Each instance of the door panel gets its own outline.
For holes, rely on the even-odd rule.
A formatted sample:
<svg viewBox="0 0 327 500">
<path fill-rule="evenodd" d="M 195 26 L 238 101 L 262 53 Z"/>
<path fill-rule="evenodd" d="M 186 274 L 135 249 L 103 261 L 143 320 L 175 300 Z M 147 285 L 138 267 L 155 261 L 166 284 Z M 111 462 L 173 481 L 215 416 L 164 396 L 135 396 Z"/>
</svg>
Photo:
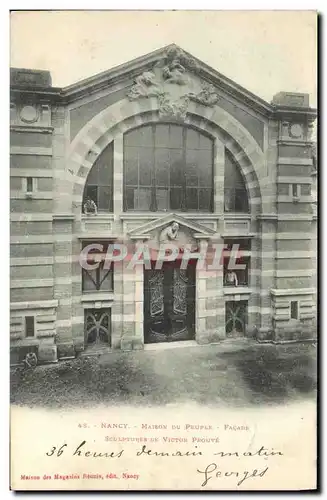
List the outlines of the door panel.
<svg viewBox="0 0 327 500">
<path fill-rule="evenodd" d="M 225 318 L 226 332 L 226 336 L 231 338 L 236 337 L 244 336 L 245 335 L 247 320 L 247 301 L 227 301 L 225 305 Z"/>
<path fill-rule="evenodd" d="M 186 270 L 180 269 L 178 265 L 174 265 L 166 263 L 161 270 L 145 270 L 144 289 L 144 317 L 145 339 L 146 343 L 171 341 L 180 340 L 188 340 L 194 338 L 195 332 L 195 265 L 191 263 Z"/>
<path fill-rule="evenodd" d="M 111 342 L 111 332 L 110 309 L 94 309 L 92 310 L 85 310 L 85 339 L 87 345 L 105 345 L 110 346 Z"/>
</svg>

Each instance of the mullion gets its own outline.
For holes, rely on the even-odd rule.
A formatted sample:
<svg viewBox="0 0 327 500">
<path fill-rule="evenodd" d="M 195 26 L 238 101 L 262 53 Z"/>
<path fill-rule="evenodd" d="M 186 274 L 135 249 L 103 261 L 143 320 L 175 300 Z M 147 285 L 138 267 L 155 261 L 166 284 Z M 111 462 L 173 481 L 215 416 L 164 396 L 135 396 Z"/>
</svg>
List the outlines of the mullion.
<svg viewBox="0 0 327 500">
<path fill-rule="evenodd" d="M 151 187 L 150 196 L 150 211 L 158 211 L 157 198 L 156 173 L 155 150 L 155 141 L 156 137 L 157 129 L 156 125 L 152 125 L 151 129 L 152 141 L 151 153 L 152 159 L 152 166 L 150 172 L 150 183 Z"/>
<path fill-rule="evenodd" d="M 182 172 L 182 184 L 181 188 L 182 192 L 181 209 L 181 211 L 187 211 L 186 204 L 186 138 L 187 128 L 184 127 L 183 130 L 182 151 L 182 168 L 181 166 Z"/>
</svg>

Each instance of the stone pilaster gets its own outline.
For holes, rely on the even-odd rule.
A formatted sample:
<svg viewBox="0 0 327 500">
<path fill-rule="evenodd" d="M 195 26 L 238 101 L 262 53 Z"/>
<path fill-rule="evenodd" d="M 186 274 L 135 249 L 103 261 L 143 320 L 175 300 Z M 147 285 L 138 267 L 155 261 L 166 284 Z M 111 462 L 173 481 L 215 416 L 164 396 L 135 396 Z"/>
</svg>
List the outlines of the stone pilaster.
<svg viewBox="0 0 327 500">
<path fill-rule="evenodd" d="M 225 337 L 225 313 L 223 289 L 223 269 L 208 269 L 206 262 L 202 268 L 198 263 L 196 270 L 196 341 L 201 344 L 215 342 L 219 341 Z M 208 247 L 208 241 L 205 239 L 199 239 L 199 252 L 205 254 Z"/>
<path fill-rule="evenodd" d="M 309 98 L 307 94 L 294 94 L 282 92 L 275 96 L 273 101 L 276 106 L 276 115 L 279 121 L 278 153 L 277 166 L 277 192 L 276 201 L 278 216 L 276 236 L 276 259 L 275 263 L 276 287 L 272 292 L 275 340 L 279 341 L 312 338 L 313 323 L 314 317 L 312 289 L 312 270 L 313 266 L 311 256 L 312 222 L 311 173 L 313 164 L 311 151 L 310 130 L 311 125 L 316 115 L 315 111 L 309 108 Z"/>
<path fill-rule="evenodd" d="M 53 244 L 54 266 L 53 264 L 54 286 L 54 298 L 58 300 L 56 328 L 56 342 L 60 356 L 66 357 L 73 352 L 73 346 L 72 319 L 73 315 L 72 302 L 73 289 L 72 268 L 72 257 L 73 253 L 72 238 L 73 216 L 69 214 L 65 215 L 53 215 L 53 234 L 56 236 Z"/>
</svg>

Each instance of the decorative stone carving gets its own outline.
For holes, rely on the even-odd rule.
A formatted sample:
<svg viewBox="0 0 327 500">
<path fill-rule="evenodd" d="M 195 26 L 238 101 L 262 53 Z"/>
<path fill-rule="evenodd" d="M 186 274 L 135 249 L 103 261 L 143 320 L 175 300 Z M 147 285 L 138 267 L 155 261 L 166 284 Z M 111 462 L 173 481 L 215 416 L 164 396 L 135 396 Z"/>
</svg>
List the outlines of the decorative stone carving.
<svg viewBox="0 0 327 500">
<path fill-rule="evenodd" d="M 301 124 L 300 124 L 294 123 L 296 124 L 289 124 L 289 133 L 290 137 L 299 139 L 300 138 L 303 136 L 303 128 Z"/>
<path fill-rule="evenodd" d="M 295 140 L 304 140 L 304 128 L 303 124 L 299 123 L 294 123 L 286 121 L 282 121 L 284 122 L 281 122 L 281 135 L 284 139 L 289 138 Z"/>
<path fill-rule="evenodd" d="M 190 101 L 193 101 L 203 105 L 212 107 L 218 102 L 219 97 L 213 84 L 203 83 L 200 92 L 186 92 L 184 95 L 178 90 L 176 99 L 176 86 L 174 91 L 172 85 L 184 86 L 189 83 L 189 79 L 187 75 L 187 70 L 196 71 L 199 69 L 195 60 L 190 57 L 177 47 L 171 47 L 166 53 L 163 59 L 157 63 L 153 69 L 144 72 L 135 79 L 132 88 L 128 91 L 127 96 L 131 101 L 141 98 L 157 97 L 159 102 L 159 114 L 161 118 L 170 118 L 183 121 L 186 117 L 186 115 Z"/>
<path fill-rule="evenodd" d="M 184 68 L 194 71 L 198 70 L 198 65 L 194 59 L 186 54 L 185 52 L 178 47 L 172 47 L 169 48 L 166 52 L 164 60 L 165 67 L 170 67 L 174 65 L 174 64 L 178 64 Z"/>
<path fill-rule="evenodd" d="M 204 83 L 202 87 L 202 90 L 197 94 L 193 93 L 189 93 L 188 96 L 190 99 L 201 104 L 208 106 L 214 106 L 219 100 L 219 96 L 216 91 L 215 87 L 211 84 Z"/>
<path fill-rule="evenodd" d="M 135 79 L 135 83 L 130 90 L 127 95 L 130 100 L 134 100 L 143 97 L 147 98 L 151 97 L 155 97 L 164 94 L 162 87 L 156 81 L 156 74 L 152 71 L 146 71 L 139 76 Z"/>
<path fill-rule="evenodd" d="M 34 123 L 38 120 L 39 114 L 38 110 L 35 106 L 31 105 L 26 105 L 21 108 L 20 113 L 20 120 L 26 123 Z"/>
<path fill-rule="evenodd" d="M 181 97 L 178 101 L 171 101 L 169 95 L 165 94 L 166 95 L 159 96 L 159 114 L 160 118 L 167 118 L 179 120 L 185 120 L 189 104 L 189 98 L 186 96 Z"/>
<path fill-rule="evenodd" d="M 176 60 L 169 65 L 164 67 L 162 75 L 164 80 L 168 83 L 174 83 L 180 85 L 185 85 L 188 83 L 188 79 L 186 75 L 185 74 L 186 71 L 184 67 Z"/>
<path fill-rule="evenodd" d="M 178 232 L 179 228 L 179 224 L 177 222 L 173 222 L 172 224 L 161 231 L 159 240 L 161 241 L 159 242 L 164 242 L 168 240 L 175 240 L 177 237 Z"/>
</svg>

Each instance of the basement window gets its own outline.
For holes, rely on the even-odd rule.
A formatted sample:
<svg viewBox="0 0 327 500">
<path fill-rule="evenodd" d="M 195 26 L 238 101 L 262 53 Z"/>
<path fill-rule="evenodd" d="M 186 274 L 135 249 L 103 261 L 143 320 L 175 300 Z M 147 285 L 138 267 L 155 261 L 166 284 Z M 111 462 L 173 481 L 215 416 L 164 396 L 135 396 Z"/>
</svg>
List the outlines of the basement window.
<svg viewBox="0 0 327 500">
<path fill-rule="evenodd" d="M 34 337 L 35 335 L 35 320 L 34 316 L 26 316 L 25 319 L 25 336 L 28 337 Z"/>
<path fill-rule="evenodd" d="M 296 301 L 291 301 L 290 310 L 291 308 L 291 319 L 298 319 L 298 302 Z"/>
</svg>

